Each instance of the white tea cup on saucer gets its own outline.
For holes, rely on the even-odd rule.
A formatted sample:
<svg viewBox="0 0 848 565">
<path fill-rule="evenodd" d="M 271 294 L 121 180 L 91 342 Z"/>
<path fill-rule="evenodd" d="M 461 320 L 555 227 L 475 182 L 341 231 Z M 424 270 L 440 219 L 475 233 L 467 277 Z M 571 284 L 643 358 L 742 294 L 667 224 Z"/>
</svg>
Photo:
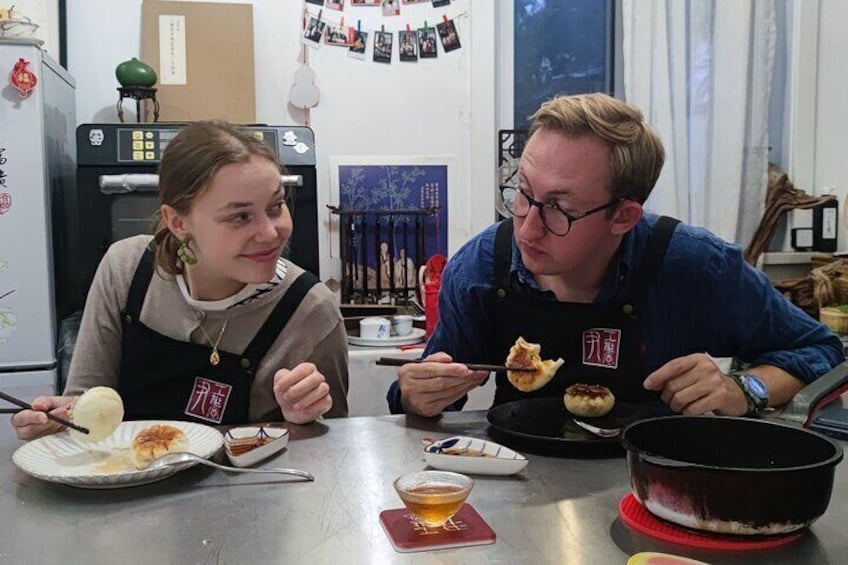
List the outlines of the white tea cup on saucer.
<svg viewBox="0 0 848 565">
<path fill-rule="evenodd" d="M 412 333 L 413 325 L 413 316 L 409 315 L 397 315 L 392 317 L 391 322 L 391 334 L 401 337 L 406 336 Z"/>
<path fill-rule="evenodd" d="M 387 339 L 390 337 L 391 323 L 388 318 L 378 317 L 368 317 L 363 319 L 359 322 L 360 328 L 360 337 L 370 339 Z"/>
</svg>

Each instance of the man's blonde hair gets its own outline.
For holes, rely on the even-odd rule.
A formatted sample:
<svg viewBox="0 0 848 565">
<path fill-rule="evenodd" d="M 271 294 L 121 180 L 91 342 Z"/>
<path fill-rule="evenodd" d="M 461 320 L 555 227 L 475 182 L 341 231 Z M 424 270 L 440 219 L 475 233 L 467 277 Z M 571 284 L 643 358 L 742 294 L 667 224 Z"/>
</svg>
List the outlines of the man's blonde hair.
<svg viewBox="0 0 848 565">
<path fill-rule="evenodd" d="M 593 135 L 607 143 L 610 148 L 610 190 L 613 198 L 631 198 L 642 203 L 648 198 L 658 178 L 664 162 L 664 150 L 661 140 L 653 128 L 645 122 L 641 111 L 636 107 L 602 93 L 592 93 L 583 95 L 561 96 L 546 102 L 533 114 L 530 135 L 541 129 L 557 132 L 570 137 Z"/>
</svg>

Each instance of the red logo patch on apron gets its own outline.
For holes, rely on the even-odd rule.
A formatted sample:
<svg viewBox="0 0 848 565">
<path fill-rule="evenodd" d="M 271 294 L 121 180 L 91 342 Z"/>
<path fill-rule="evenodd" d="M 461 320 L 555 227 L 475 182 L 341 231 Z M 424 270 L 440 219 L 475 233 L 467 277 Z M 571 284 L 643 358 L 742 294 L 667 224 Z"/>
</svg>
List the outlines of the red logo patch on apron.
<svg viewBox="0 0 848 565">
<path fill-rule="evenodd" d="M 598 328 L 583 331 L 583 349 L 582 356 L 584 365 L 588 365 L 616 369 L 618 365 L 621 333 L 620 329 Z"/>
<path fill-rule="evenodd" d="M 228 400 L 233 386 L 196 376 L 193 390 L 186 408 L 185 414 L 218 424 L 222 422 Z"/>
</svg>

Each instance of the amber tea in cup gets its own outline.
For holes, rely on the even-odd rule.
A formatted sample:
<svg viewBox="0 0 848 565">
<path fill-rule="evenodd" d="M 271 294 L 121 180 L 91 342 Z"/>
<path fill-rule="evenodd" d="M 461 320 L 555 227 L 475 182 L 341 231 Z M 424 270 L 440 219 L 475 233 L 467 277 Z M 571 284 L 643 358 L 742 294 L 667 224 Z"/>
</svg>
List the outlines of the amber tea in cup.
<svg viewBox="0 0 848 565">
<path fill-rule="evenodd" d="M 437 527 L 443 525 L 458 512 L 467 498 L 474 484 L 473 479 L 458 473 L 439 471 L 420 471 L 401 476 L 394 481 L 394 487 L 407 508 L 411 511 L 420 522 L 429 527 Z"/>
</svg>

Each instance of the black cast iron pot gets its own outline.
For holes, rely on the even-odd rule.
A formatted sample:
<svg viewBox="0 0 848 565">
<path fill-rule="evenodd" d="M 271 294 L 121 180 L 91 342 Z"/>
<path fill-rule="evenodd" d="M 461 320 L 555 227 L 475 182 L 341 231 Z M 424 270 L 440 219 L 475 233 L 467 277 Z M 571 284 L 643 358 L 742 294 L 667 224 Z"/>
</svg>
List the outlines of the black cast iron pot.
<svg viewBox="0 0 848 565">
<path fill-rule="evenodd" d="M 830 500 L 836 465 L 843 459 L 843 450 L 840 444 L 820 434 L 798 427 L 766 420 L 710 416 L 669 416 L 640 421 L 630 425 L 622 432 L 621 441 L 626 450 L 631 489 L 640 502 L 654 515 L 683 526 L 712 532 L 751 535 L 788 533 L 808 526 L 825 512 Z"/>
</svg>

